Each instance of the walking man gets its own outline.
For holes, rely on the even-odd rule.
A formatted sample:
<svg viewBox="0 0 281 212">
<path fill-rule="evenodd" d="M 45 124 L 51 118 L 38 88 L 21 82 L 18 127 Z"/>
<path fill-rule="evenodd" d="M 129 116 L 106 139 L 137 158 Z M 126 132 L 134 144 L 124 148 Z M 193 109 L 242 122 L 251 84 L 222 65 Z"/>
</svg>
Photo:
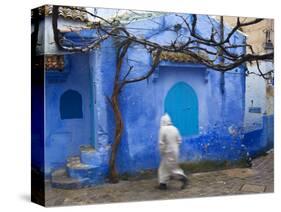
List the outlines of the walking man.
<svg viewBox="0 0 281 212">
<path fill-rule="evenodd" d="M 167 190 L 167 184 L 170 179 L 176 179 L 181 181 L 182 183 L 181 189 L 184 189 L 187 184 L 187 178 L 182 169 L 178 166 L 179 146 L 181 141 L 181 137 L 179 132 L 177 128 L 173 125 L 170 118 L 168 114 L 165 114 L 161 119 L 159 134 L 159 146 L 161 158 L 160 168 L 159 166 L 158 172 L 159 190 Z"/>
</svg>

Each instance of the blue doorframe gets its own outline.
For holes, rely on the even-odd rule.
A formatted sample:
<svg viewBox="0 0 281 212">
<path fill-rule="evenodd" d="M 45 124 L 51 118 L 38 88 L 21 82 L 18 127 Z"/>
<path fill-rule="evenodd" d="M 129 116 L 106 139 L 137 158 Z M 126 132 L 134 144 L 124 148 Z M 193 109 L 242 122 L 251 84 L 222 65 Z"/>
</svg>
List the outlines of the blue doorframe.
<svg viewBox="0 0 281 212">
<path fill-rule="evenodd" d="M 172 87 L 168 92 L 165 98 L 164 107 L 165 112 L 169 114 L 171 118 L 173 123 L 179 130 L 182 136 L 186 136 L 198 134 L 198 101 L 197 96 L 195 92 L 192 87 L 184 82 L 179 82 L 172 86 Z"/>
<path fill-rule="evenodd" d="M 97 136 L 96 135 L 96 116 L 96 106 L 95 108 L 96 102 L 96 91 L 95 78 L 93 66 L 92 68 L 90 65 L 89 69 L 89 73 L 90 93 L 90 113 L 91 119 L 90 124 L 91 128 L 90 132 L 91 140 L 91 144 L 95 149 L 96 147 L 96 142 L 95 140 Z"/>
</svg>

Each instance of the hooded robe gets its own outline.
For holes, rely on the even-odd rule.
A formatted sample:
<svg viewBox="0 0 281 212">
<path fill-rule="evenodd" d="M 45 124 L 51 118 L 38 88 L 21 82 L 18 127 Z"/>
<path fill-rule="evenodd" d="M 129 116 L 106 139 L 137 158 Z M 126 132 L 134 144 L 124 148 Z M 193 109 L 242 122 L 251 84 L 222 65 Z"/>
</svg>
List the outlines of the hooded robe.
<svg viewBox="0 0 281 212">
<path fill-rule="evenodd" d="M 160 166 L 158 170 L 158 177 L 159 183 L 161 183 L 166 184 L 172 176 L 173 177 L 182 176 L 186 177 L 183 171 L 178 165 L 179 150 L 179 146 L 181 142 L 181 138 L 180 134 L 178 130 L 172 123 L 170 118 L 168 114 L 165 114 L 165 115 L 161 117 L 161 124 L 159 132 L 159 146 L 161 158 L 161 161 Z"/>
</svg>

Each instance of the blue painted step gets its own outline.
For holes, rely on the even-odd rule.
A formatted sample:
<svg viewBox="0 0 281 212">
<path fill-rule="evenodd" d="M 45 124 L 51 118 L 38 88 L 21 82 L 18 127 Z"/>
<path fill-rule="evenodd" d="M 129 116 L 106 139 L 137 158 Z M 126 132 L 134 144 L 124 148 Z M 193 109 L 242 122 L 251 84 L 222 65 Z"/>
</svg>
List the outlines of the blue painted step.
<svg viewBox="0 0 281 212">
<path fill-rule="evenodd" d="M 106 151 L 102 153 L 95 150 L 93 147 L 89 146 L 81 146 L 80 149 L 80 155 L 81 163 L 86 164 L 97 167 L 99 167 L 103 166 L 108 165 L 109 157 L 108 159 L 109 155 L 110 154 L 106 154 L 109 152 L 105 152 L 108 150 L 104 150 Z"/>
<path fill-rule="evenodd" d="M 102 161 L 100 160 L 102 159 L 96 150 L 92 149 L 81 149 L 80 154 L 80 158 L 82 163 L 94 166 L 98 166 L 100 165 Z"/>
<path fill-rule="evenodd" d="M 80 156 L 75 156 L 69 157 L 67 161 L 66 168 L 56 170 L 52 173 L 51 178 L 51 182 L 52 186 L 56 188 L 67 189 L 77 189 L 99 184 L 104 183 L 106 178 L 108 174 L 108 162 L 104 163 L 105 159 L 105 155 L 95 151 L 93 147 L 88 145 L 80 146 Z"/>
<path fill-rule="evenodd" d="M 91 177 L 94 178 L 103 178 L 103 179 L 102 183 L 105 180 L 108 175 L 109 169 L 109 149 L 105 149 L 101 152 L 97 151 L 91 146 L 81 146 L 80 149 L 80 155 L 81 163 L 90 165 L 91 166 L 96 167 L 95 173 L 95 177 Z"/>
<path fill-rule="evenodd" d="M 99 184 L 104 182 L 105 178 L 104 172 L 101 172 L 101 167 L 95 166 L 94 166 L 87 164 L 81 163 L 79 155 L 75 157 L 72 157 L 68 159 L 67 166 L 67 170 L 68 176 L 74 179 L 80 180 L 81 179 L 85 179 L 85 178 L 89 179 L 90 184 Z"/>
</svg>

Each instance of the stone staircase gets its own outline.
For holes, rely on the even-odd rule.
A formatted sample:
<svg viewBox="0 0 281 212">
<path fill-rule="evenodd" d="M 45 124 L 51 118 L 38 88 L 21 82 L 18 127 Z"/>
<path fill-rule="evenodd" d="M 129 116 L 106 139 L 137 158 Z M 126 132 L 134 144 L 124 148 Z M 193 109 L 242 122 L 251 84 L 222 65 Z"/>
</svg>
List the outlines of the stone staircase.
<svg viewBox="0 0 281 212">
<path fill-rule="evenodd" d="M 107 174 L 107 167 L 101 165 L 102 161 L 101 155 L 91 146 L 87 145 L 88 146 L 80 146 L 80 156 L 73 156 L 68 158 L 65 168 L 61 168 L 56 170 L 51 173 L 51 184 L 54 188 L 69 189 L 76 189 L 88 187 L 104 182 L 105 178 Z"/>
</svg>

